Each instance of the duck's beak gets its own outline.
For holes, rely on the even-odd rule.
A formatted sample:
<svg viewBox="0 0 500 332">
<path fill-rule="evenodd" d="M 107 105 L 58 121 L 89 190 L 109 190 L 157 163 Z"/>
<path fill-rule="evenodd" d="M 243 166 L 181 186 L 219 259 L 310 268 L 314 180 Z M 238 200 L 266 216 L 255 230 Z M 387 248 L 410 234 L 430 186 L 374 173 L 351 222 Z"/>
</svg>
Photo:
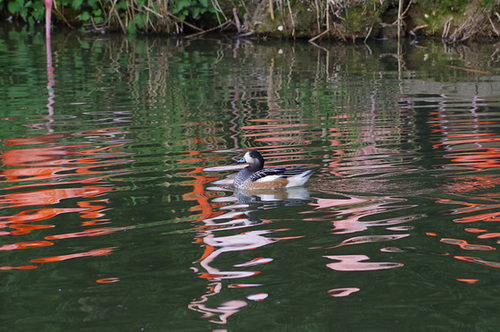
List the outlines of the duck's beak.
<svg viewBox="0 0 500 332">
<path fill-rule="evenodd" d="M 244 157 L 242 158 L 235 163 L 246 163 L 246 161 Z"/>
</svg>

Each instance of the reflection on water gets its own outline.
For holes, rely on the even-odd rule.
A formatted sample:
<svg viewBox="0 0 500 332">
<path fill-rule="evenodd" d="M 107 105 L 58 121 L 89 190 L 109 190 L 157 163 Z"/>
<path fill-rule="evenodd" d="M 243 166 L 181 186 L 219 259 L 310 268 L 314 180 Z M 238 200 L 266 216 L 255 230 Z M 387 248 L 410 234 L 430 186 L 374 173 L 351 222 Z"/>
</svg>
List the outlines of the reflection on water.
<svg viewBox="0 0 500 332">
<path fill-rule="evenodd" d="M 15 303 L 24 310 L 5 304 L 2 308 L 6 326 L 29 330 L 45 324 L 62 329 L 173 330 L 325 330 L 418 329 L 494 329 L 498 324 L 496 306 L 500 235 L 494 224 L 499 220 L 498 187 L 500 109 L 496 45 L 446 48 L 439 44 L 398 45 L 324 45 L 321 49 L 305 43 L 271 45 L 257 41 L 130 39 L 121 37 L 53 36 L 51 69 L 40 46 L 43 41 L 14 30 L 0 33 L 11 51 L 0 54 L 2 91 L 0 97 L 5 108 L 0 125 L 0 241 L 2 293 L 8 303 Z M 249 146 L 259 148 L 270 167 L 308 166 L 321 168 L 304 187 L 279 191 L 232 191 L 231 182 L 239 167 L 233 164 Z M 43 308 L 38 304 L 41 297 L 47 301 Z"/>
<path fill-rule="evenodd" d="M 282 266 L 290 263 L 277 263 L 284 258 L 278 250 L 269 249 L 267 258 L 259 253 L 266 247 L 272 248 L 282 241 L 285 247 L 298 240 L 305 241 L 300 250 L 313 251 L 317 263 L 339 272 L 376 271 L 403 267 L 405 264 L 395 261 L 374 261 L 366 254 L 336 254 L 343 246 L 375 244 L 387 242 L 399 241 L 410 236 L 408 232 L 413 228 L 410 224 L 425 216 L 421 214 L 409 214 L 388 218 L 383 214 L 392 214 L 396 211 L 404 211 L 415 206 L 401 204 L 405 199 L 383 196 L 348 196 L 337 194 L 337 198 L 330 198 L 311 197 L 308 189 L 300 187 L 279 191 L 261 191 L 255 192 L 235 191 L 233 196 L 222 195 L 212 198 L 210 206 L 217 207 L 210 217 L 201 220 L 196 241 L 205 251 L 192 269 L 199 277 L 207 280 L 206 292 L 191 302 L 188 308 L 203 313 L 204 318 L 213 323 L 226 325 L 229 317 L 244 310 L 253 301 L 264 301 L 272 299 L 274 295 L 266 292 L 266 283 L 261 281 L 268 279 L 265 274 L 282 267 L 266 267 L 278 264 Z M 331 241 L 339 241 L 337 237 L 316 239 L 311 236 L 310 229 L 298 234 L 293 227 L 280 227 L 283 223 L 298 222 L 304 223 L 333 222 L 332 235 L 337 235 L 363 232 L 372 227 L 380 228 L 382 232 L 400 232 L 385 234 L 348 237 L 336 245 Z M 338 285 L 334 288 L 327 284 L 322 292 L 333 297 L 347 297 L 364 289 L 348 283 Z M 292 217 L 289 213 L 272 213 L 272 211 L 282 211 L 288 208 L 301 208 L 300 212 Z M 223 193 L 224 188 L 208 187 L 211 191 L 202 196 L 208 196 L 212 193 Z M 246 296 L 238 295 L 242 289 L 247 289 Z M 265 219 L 266 211 L 271 211 L 272 217 Z M 286 284 L 292 280 L 283 279 L 277 283 Z M 327 244 L 321 246 L 315 245 L 318 240 Z M 214 169 L 209 171 L 221 171 L 221 167 Z M 379 252 L 389 252 L 382 247 Z M 361 247 L 359 253 L 367 253 Z M 230 262 L 231 268 L 224 268 Z M 237 280 L 245 278 L 244 283 Z M 363 221 L 370 218 L 375 221 Z M 242 261 L 236 259 L 243 256 Z M 299 257 L 305 253 L 298 253 Z"/>
<path fill-rule="evenodd" d="M 54 245 L 61 239 L 102 235 L 130 228 L 103 226 L 109 223 L 105 211 L 109 209 L 106 194 L 114 188 L 105 178 L 128 171 L 122 166 L 127 163 L 127 153 L 115 152 L 123 143 L 115 144 L 123 138 L 123 133 L 116 129 L 106 129 L 78 133 L 77 139 L 105 137 L 107 146 L 96 146 L 90 143 L 68 144 L 63 141 L 71 136 L 67 134 L 49 134 L 25 138 L 11 138 L 3 140 L 5 149 L 1 155 L 2 162 L 5 167 L 0 174 L 1 182 L 0 209 L 4 210 L 1 219 L 2 235 L 24 236 L 33 232 L 40 234 L 41 230 L 57 227 L 49 221 L 62 214 L 74 214 L 82 219 L 83 231 L 69 233 L 61 233 L 39 237 L 33 234 L 35 240 L 3 244 L 0 250 L 10 250 L 29 249 Z M 112 252 L 114 248 L 99 248 L 82 252 L 30 259 L 28 263 L 44 263 L 61 261 L 73 258 L 106 255 Z M 0 269 L 17 269 L 36 268 L 36 265 L 28 265 L 12 266 L 0 266 Z M 75 201 L 70 205 L 63 204 L 65 200 Z"/>
<path fill-rule="evenodd" d="M 226 196 L 216 197 L 211 201 L 225 204 L 219 208 L 223 214 L 217 214 L 213 217 L 201 220 L 203 225 L 199 227 L 196 240 L 204 249 L 204 253 L 193 268 L 200 278 L 207 279 L 207 292 L 189 305 L 190 309 L 204 313 L 204 317 L 213 323 L 226 324 L 228 317 L 238 312 L 249 304 L 244 300 L 238 298 L 219 304 L 216 298 L 227 298 L 229 289 L 261 288 L 264 284 L 247 282 L 232 282 L 242 278 L 251 278 L 261 273 L 261 265 L 272 263 L 274 259 L 270 257 L 255 257 L 243 262 L 233 261 L 232 269 L 228 271 L 221 270 L 216 266 L 229 255 L 245 251 L 256 251 L 265 246 L 271 245 L 277 241 L 298 239 L 303 236 L 277 236 L 289 230 L 267 228 L 259 230 L 253 228 L 273 223 L 273 219 L 260 219 L 258 210 L 279 208 L 280 205 L 286 206 L 297 205 L 310 200 L 308 189 L 301 187 L 283 190 L 267 190 L 247 191 L 239 190 L 234 192 L 234 196 Z M 244 297 L 250 301 L 264 301 L 269 295 L 264 292 L 253 292 Z M 230 284 L 225 284 L 224 280 L 231 280 Z M 212 306 L 207 303 L 216 301 Z M 225 235 L 229 232 L 234 235 Z"/>
</svg>

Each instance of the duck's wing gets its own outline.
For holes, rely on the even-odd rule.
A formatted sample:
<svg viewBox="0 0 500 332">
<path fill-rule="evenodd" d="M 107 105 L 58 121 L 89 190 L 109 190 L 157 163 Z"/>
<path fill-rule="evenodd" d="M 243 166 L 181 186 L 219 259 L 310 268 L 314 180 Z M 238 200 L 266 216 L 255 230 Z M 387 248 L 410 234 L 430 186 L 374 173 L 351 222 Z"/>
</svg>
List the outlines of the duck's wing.
<svg viewBox="0 0 500 332">
<path fill-rule="evenodd" d="M 286 170 L 287 169 L 281 168 L 276 168 L 272 169 L 263 169 L 254 173 L 250 176 L 250 180 L 253 182 L 263 178 L 272 176 L 274 177 L 278 176 L 282 176 Z"/>
<path fill-rule="evenodd" d="M 297 175 L 305 172 L 306 171 L 302 168 L 305 166 L 300 166 L 293 168 L 289 169 L 285 169 L 283 173 L 284 177 L 288 177 Z"/>
<path fill-rule="evenodd" d="M 304 172 L 303 167 L 304 166 L 298 166 L 300 167 L 292 168 L 293 169 L 277 168 L 263 169 L 259 171 L 254 173 L 250 176 L 250 180 L 253 182 L 263 178 L 265 177 L 269 177 L 270 182 L 271 181 L 277 178 L 282 177 L 289 177 L 300 174 Z"/>
</svg>

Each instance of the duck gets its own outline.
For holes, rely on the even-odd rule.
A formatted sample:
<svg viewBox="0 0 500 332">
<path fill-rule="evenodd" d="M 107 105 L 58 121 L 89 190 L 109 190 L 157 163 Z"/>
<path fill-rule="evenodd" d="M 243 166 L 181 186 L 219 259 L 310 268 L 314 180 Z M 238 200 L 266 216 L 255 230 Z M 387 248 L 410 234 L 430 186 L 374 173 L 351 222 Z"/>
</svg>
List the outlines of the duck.
<svg viewBox="0 0 500 332">
<path fill-rule="evenodd" d="M 268 168 L 264 169 L 264 159 L 260 153 L 256 150 L 250 150 L 245 153 L 244 157 L 237 161 L 237 163 L 247 163 L 248 165 L 237 173 L 234 179 L 234 187 L 237 189 L 249 190 L 256 189 L 264 189 L 264 190 L 285 188 L 301 186 L 305 184 L 311 176 L 317 169 L 304 170 L 302 166 L 289 169 L 281 168 Z"/>
</svg>

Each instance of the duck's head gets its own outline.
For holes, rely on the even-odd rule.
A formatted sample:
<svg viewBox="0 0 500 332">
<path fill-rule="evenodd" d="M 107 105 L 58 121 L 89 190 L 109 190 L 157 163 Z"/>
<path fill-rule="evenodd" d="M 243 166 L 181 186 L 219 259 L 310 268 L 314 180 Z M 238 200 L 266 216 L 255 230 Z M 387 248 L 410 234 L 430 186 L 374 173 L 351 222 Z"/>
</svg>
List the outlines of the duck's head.
<svg viewBox="0 0 500 332">
<path fill-rule="evenodd" d="M 256 150 L 249 150 L 244 156 L 244 157 L 240 159 L 237 163 L 248 163 L 249 165 L 248 167 L 254 170 L 259 170 L 263 168 L 264 164 L 264 160 L 260 153 Z"/>
</svg>

